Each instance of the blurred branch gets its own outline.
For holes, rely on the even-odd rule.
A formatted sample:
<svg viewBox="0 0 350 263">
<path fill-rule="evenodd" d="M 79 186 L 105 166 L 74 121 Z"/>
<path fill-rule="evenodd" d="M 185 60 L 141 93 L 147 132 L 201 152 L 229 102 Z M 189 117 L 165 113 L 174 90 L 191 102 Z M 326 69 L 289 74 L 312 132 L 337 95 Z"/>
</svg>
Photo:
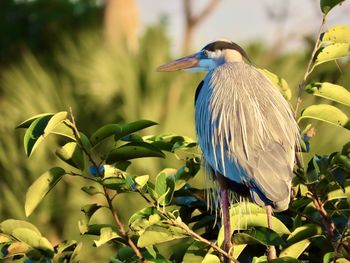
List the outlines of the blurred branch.
<svg viewBox="0 0 350 263">
<path fill-rule="evenodd" d="M 185 53 L 189 52 L 190 46 L 192 41 L 193 33 L 194 29 L 211 13 L 213 12 L 220 2 L 220 0 L 210 0 L 210 1 L 203 10 L 199 13 L 197 15 L 193 14 L 193 9 L 192 0 L 183 0 L 185 19 L 185 24 L 186 22 L 183 44 L 183 53 Z"/>
</svg>

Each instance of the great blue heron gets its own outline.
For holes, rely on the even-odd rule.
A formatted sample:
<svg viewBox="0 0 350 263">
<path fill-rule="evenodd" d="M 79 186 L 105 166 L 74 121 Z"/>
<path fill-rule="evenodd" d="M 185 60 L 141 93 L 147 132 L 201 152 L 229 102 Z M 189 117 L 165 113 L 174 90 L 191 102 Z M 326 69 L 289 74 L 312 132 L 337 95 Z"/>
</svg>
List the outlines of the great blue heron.
<svg viewBox="0 0 350 263">
<path fill-rule="evenodd" d="M 207 45 L 195 54 L 181 58 L 161 66 L 156 70 L 161 71 L 172 71 L 181 70 L 194 72 L 201 71 L 209 72 L 197 88 L 195 98 L 195 115 L 196 129 L 199 144 L 206 162 L 220 186 L 221 207 L 225 233 L 225 250 L 230 248 L 229 190 L 244 196 L 250 195 L 253 201 L 261 206 L 267 206 L 268 218 L 272 217 L 271 207 L 278 211 L 286 210 L 289 206 L 295 154 L 295 149 L 299 143 L 299 130 L 288 103 L 283 97 L 273 83 L 252 65 L 246 53 L 239 45 L 227 40 L 218 40 Z"/>
</svg>

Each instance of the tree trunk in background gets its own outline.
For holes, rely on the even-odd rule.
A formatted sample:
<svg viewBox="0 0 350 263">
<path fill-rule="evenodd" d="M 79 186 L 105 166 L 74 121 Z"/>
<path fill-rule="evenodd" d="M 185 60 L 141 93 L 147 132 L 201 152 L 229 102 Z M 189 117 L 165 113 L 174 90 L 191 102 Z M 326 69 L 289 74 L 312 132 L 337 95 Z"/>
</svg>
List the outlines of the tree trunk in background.
<svg viewBox="0 0 350 263">
<path fill-rule="evenodd" d="M 184 13 L 185 17 L 185 29 L 182 50 L 183 53 L 187 53 L 190 51 L 193 35 L 193 33 L 195 29 L 209 14 L 213 12 L 218 5 L 220 1 L 221 0 L 210 0 L 209 2 L 201 12 L 196 15 L 193 14 L 193 9 L 192 0 L 183 0 Z"/>
<path fill-rule="evenodd" d="M 138 48 L 138 35 L 140 23 L 139 20 L 139 14 L 137 6 L 135 0 L 105 0 L 104 28 L 105 38 L 107 44 L 111 46 L 117 46 L 115 45 L 125 44 L 127 48 L 131 51 L 136 52 Z"/>
</svg>

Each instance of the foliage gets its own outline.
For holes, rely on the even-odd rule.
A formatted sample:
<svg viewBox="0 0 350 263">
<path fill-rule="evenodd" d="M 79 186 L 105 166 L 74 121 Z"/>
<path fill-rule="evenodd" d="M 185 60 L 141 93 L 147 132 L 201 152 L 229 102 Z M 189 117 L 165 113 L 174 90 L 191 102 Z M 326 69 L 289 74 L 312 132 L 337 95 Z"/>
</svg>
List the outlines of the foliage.
<svg viewBox="0 0 350 263">
<path fill-rule="evenodd" d="M 84 237 L 93 235 L 95 247 L 111 245 L 116 254 L 110 258 L 110 262 L 220 262 L 227 253 L 222 250 L 223 236 L 219 215 L 208 210 L 204 191 L 191 183 L 200 169 L 200 156 L 196 142 L 187 137 L 166 133 L 144 136 L 142 132 L 155 126 L 156 122 L 145 120 L 122 123 L 102 124 L 93 132 L 91 125 L 83 130 L 78 129 L 73 114 L 55 109 L 50 113 L 36 115 L 19 124 L 18 128 L 25 129 L 23 142 L 26 155 L 32 159 L 45 146 L 53 151 L 60 163 L 56 163 L 33 182 L 27 191 L 25 202 L 25 212 L 28 217 L 37 209 L 50 191 L 55 192 L 62 183 L 75 181 L 89 198 L 80 203 L 82 215 L 78 225 L 82 237 L 80 241 L 70 240 L 55 244 L 48 241 L 34 225 L 22 220 L 9 219 L 0 223 L 0 260 L 25 260 L 29 262 L 78 262 Z M 267 226 L 265 210 L 250 202 L 232 204 L 230 212 L 234 247 L 231 259 L 243 262 L 268 262 L 265 253 L 267 246 L 276 246 L 279 258 L 272 262 L 295 262 L 299 260 L 313 262 L 346 262 L 350 260 L 350 233 L 349 227 L 350 195 L 350 143 L 346 143 L 341 149 L 326 155 L 314 154 L 305 166 L 300 163 L 296 166 L 293 184 L 294 197 L 289 210 L 274 215 L 271 230 Z M 332 124 L 339 129 L 349 129 L 349 121 L 346 112 L 350 98 L 349 93 L 344 87 L 326 81 L 308 82 L 314 70 L 324 63 L 349 54 L 349 39 L 344 32 L 350 31 L 349 26 L 334 26 L 325 31 L 316 42 L 310 63 L 300 87 L 304 91 L 329 103 L 317 103 L 305 107 L 299 117 L 303 140 L 302 149 L 308 153 L 316 122 L 309 123 L 304 120 L 318 120 Z M 160 169 L 153 174 L 145 174 L 133 169 L 140 158 L 144 163 L 145 159 L 178 159 L 179 167 Z M 143 69 L 140 80 L 132 78 L 127 82 L 131 91 L 139 80 L 145 96 L 148 92 L 147 88 L 158 81 L 161 86 L 170 84 L 170 79 L 155 80 L 147 65 L 139 62 Z M 125 195 L 126 202 L 138 195 L 144 206 L 139 211 L 133 211 L 126 225 L 119 215 L 120 197 Z M 125 119 L 140 119 L 140 111 L 133 97 L 125 92 L 121 97 L 131 109 L 125 115 Z M 262 70 L 277 86 L 286 98 L 290 99 L 290 91 L 286 81 L 266 70 Z M 321 9 L 324 14 L 324 22 L 328 12 L 341 1 L 321 1 Z M 110 212 L 112 221 L 96 222 L 95 218 L 106 210 Z M 162 243 L 172 243 L 172 250 L 169 254 L 162 252 Z M 156 65 L 160 59 L 149 56 L 147 63 Z M 117 54 L 123 61 L 130 63 L 132 57 Z M 57 136 L 59 145 L 50 143 L 49 138 Z M 134 65 L 122 64 L 126 72 L 128 67 L 134 70 Z M 296 111 L 301 103 L 301 91 Z M 80 68 L 76 68 L 73 73 L 80 72 Z M 111 84 L 116 80 L 107 79 Z M 103 60 L 108 60 L 107 56 L 102 56 Z M 83 73 L 79 78 L 84 79 Z"/>
</svg>

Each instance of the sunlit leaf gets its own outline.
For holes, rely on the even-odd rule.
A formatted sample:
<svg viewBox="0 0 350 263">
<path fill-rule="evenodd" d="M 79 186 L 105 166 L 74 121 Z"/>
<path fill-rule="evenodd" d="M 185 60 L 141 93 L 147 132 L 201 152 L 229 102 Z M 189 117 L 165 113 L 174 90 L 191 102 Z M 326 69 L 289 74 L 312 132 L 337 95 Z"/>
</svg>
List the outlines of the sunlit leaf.
<svg viewBox="0 0 350 263">
<path fill-rule="evenodd" d="M 117 124 L 107 124 L 100 128 L 91 135 L 90 140 L 91 144 L 94 146 L 99 143 L 103 140 L 109 137 L 114 135 L 121 134 L 121 130 L 122 130 L 121 126 Z"/>
<path fill-rule="evenodd" d="M 81 170 L 84 170 L 85 163 L 84 162 L 84 157 L 83 153 L 81 149 L 76 142 L 69 142 L 62 147 L 56 151 L 56 155 L 62 160 L 72 166 Z"/>
<path fill-rule="evenodd" d="M 38 118 L 33 121 L 28 128 L 25 133 L 24 138 L 24 148 L 27 156 L 30 157 L 32 153 L 36 148 L 44 139 L 47 136 L 55 129 L 55 127 L 65 120 L 67 117 L 67 112 L 60 112 L 53 115 L 46 115 Z"/>
<path fill-rule="evenodd" d="M 346 198 L 350 197 L 350 179 L 349 179 L 345 181 L 343 185 L 344 189 L 343 189 L 336 185 L 330 187 L 329 191 L 327 195 L 327 201 L 330 201 L 336 199 Z"/>
<path fill-rule="evenodd" d="M 12 235 L 12 233 L 15 229 L 20 228 L 25 228 L 29 229 L 33 231 L 38 235 L 41 236 L 41 234 L 37 227 L 30 223 L 22 220 L 9 219 L 0 223 L 0 231 L 6 234 Z"/>
<path fill-rule="evenodd" d="M 100 236 L 99 240 L 95 240 L 94 242 L 97 248 L 104 244 L 116 238 L 120 237 L 119 234 L 110 227 L 102 227 L 100 231 Z"/>
<path fill-rule="evenodd" d="M 147 207 L 133 214 L 129 219 L 129 220 L 128 224 L 131 229 L 140 233 L 142 233 L 144 229 L 145 229 L 151 225 L 159 223 L 161 219 L 161 217 L 158 213 L 155 207 Z"/>
<path fill-rule="evenodd" d="M 23 242 L 14 242 L 10 244 L 10 245 L 7 249 L 8 254 L 11 255 L 25 254 L 30 249 L 29 245 Z"/>
<path fill-rule="evenodd" d="M 98 204 L 94 203 L 92 204 L 88 204 L 83 207 L 82 208 L 81 210 L 84 214 L 87 220 L 85 221 L 88 223 L 95 212 L 99 210 L 102 206 Z"/>
<path fill-rule="evenodd" d="M 315 56 L 314 63 L 314 65 L 318 65 L 326 62 L 342 58 L 350 54 L 350 44 L 346 43 L 336 43 L 328 45 L 325 47 L 321 47 L 317 52 Z"/>
<path fill-rule="evenodd" d="M 295 229 L 290 235 L 287 240 L 287 246 L 289 246 L 300 241 L 316 236 L 322 234 L 322 229 L 319 225 L 313 224 L 305 224 Z"/>
<path fill-rule="evenodd" d="M 66 171 L 59 167 L 54 167 L 40 176 L 28 189 L 26 194 L 25 207 L 25 212 L 26 216 L 29 216 L 41 201 L 46 195 L 60 180 L 65 173 L 65 172 Z"/>
<path fill-rule="evenodd" d="M 35 120 L 40 118 L 43 117 L 51 117 L 55 114 L 53 113 L 45 113 L 37 115 L 36 115 L 24 121 L 17 126 L 15 127 L 18 128 L 29 128 L 29 127 Z"/>
<path fill-rule="evenodd" d="M 203 262 L 203 260 L 205 256 L 207 253 L 208 248 L 206 244 L 203 243 L 198 241 L 194 241 L 187 249 L 183 259 L 183 263 L 199 263 Z"/>
<path fill-rule="evenodd" d="M 12 233 L 13 236 L 17 239 L 25 243 L 31 247 L 34 248 L 38 249 L 44 252 L 47 256 L 52 257 L 54 253 L 54 249 L 50 242 L 44 237 L 43 237 L 32 230 L 27 228 L 16 228 Z"/>
<path fill-rule="evenodd" d="M 106 159 L 106 164 L 111 164 L 117 162 L 124 161 L 132 159 L 150 157 L 155 157 L 164 158 L 165 156 L 159 149 L 152 145 L 144 142 L 132 142 L 115 149 L 112 150 L 108 155 Z"/>
<path fill-rule="evenodd" d="M 283 239 L 275 232 L 268 228 L 254 228 L 247 231 L 245 231 L 241 233 L 235 233 L 233 237 L 233 243 L 236 244 L 261 244 L 266 246 L 270 246 L 271 245 L 276 246 L 280 245 L 284 243 Z"/>
<path fill-rule="evenodd" d="M 289 101 L 290 100 L 292 96 L 291 91 L 286 80 L 269 71 L 265 69 L 257 69 L 268 78 L 279 90 L 285 99 Z"/>
<path fill-rule="evenodd" d="M 337 5 L 341 3 L 346 0 L 320 0 L 320 5 L 321 11 L 325 14 L 326 14 L 333 8 Z"/>
<path fill-rule="evenodd" d="M 139 239 L 138 240 L 137 245 L 140 247 L 144 247 L 156 244 L 158 244 L 172 240 L 183 238 L 187 236 L 185 232 L 181 228 L 167 225 L 168 226 L 158 225 L 151 225 L 141 234 Z"/>
<path fill-rule="evenodd" d="M 319 120 L 335 125 L 339 127 L 343 127 L 347 129 L 350 129 L 350 125 L 348 117 L 344 112 L 334 106 L 325 104 L 321 104 L 317 105 L 312 105 L 303 110 L 299 119 L 298 122 L 302 119 L 309 118 Z"/>
<path fill-rule="evenodd" d="M 327 31 L 323 33 L 322 38 L 322 42 L 331 43 L 346 43 L 350 44 L 350 26 L 344 25 L 336 25 L 331 27 L 327 30 Z"/>
<path fill-rule="evenodd" d="M 165 169 L 158 174 L 156 178 L 155 187 L 155 192 L 158 203 L 162 205 L 166 205 L 170 203 L 175 189 L 175 182 L 174 173 L 177 171 L 173 169 Z"/>
<path fill-rule="evenodd" d="M 135 179 L 134 179 L 138 186 L 141 188 L 144 186 L 145 186 L 149 179 L 149 175 L 143 175 L 135 177 Z"/>
<path fill-rule="evenodd" d="M 283 257 L 290 257 L 297 258 L 307 249 L 310 244 L 311 243 L 309 239 L 304 239 L 289 246 L 281 251 L 279 256 L 282 258 Z"/>
<path fill-rule="evenodd" d="M 341 86 L 326 82 L 322 83 L 316 82 L 305 87 L 306 92 L 307 92 L 316 96 L 322 97 L 345 105 L 350 106 L 350 93 L 348 90 Z"/>
</svg>

